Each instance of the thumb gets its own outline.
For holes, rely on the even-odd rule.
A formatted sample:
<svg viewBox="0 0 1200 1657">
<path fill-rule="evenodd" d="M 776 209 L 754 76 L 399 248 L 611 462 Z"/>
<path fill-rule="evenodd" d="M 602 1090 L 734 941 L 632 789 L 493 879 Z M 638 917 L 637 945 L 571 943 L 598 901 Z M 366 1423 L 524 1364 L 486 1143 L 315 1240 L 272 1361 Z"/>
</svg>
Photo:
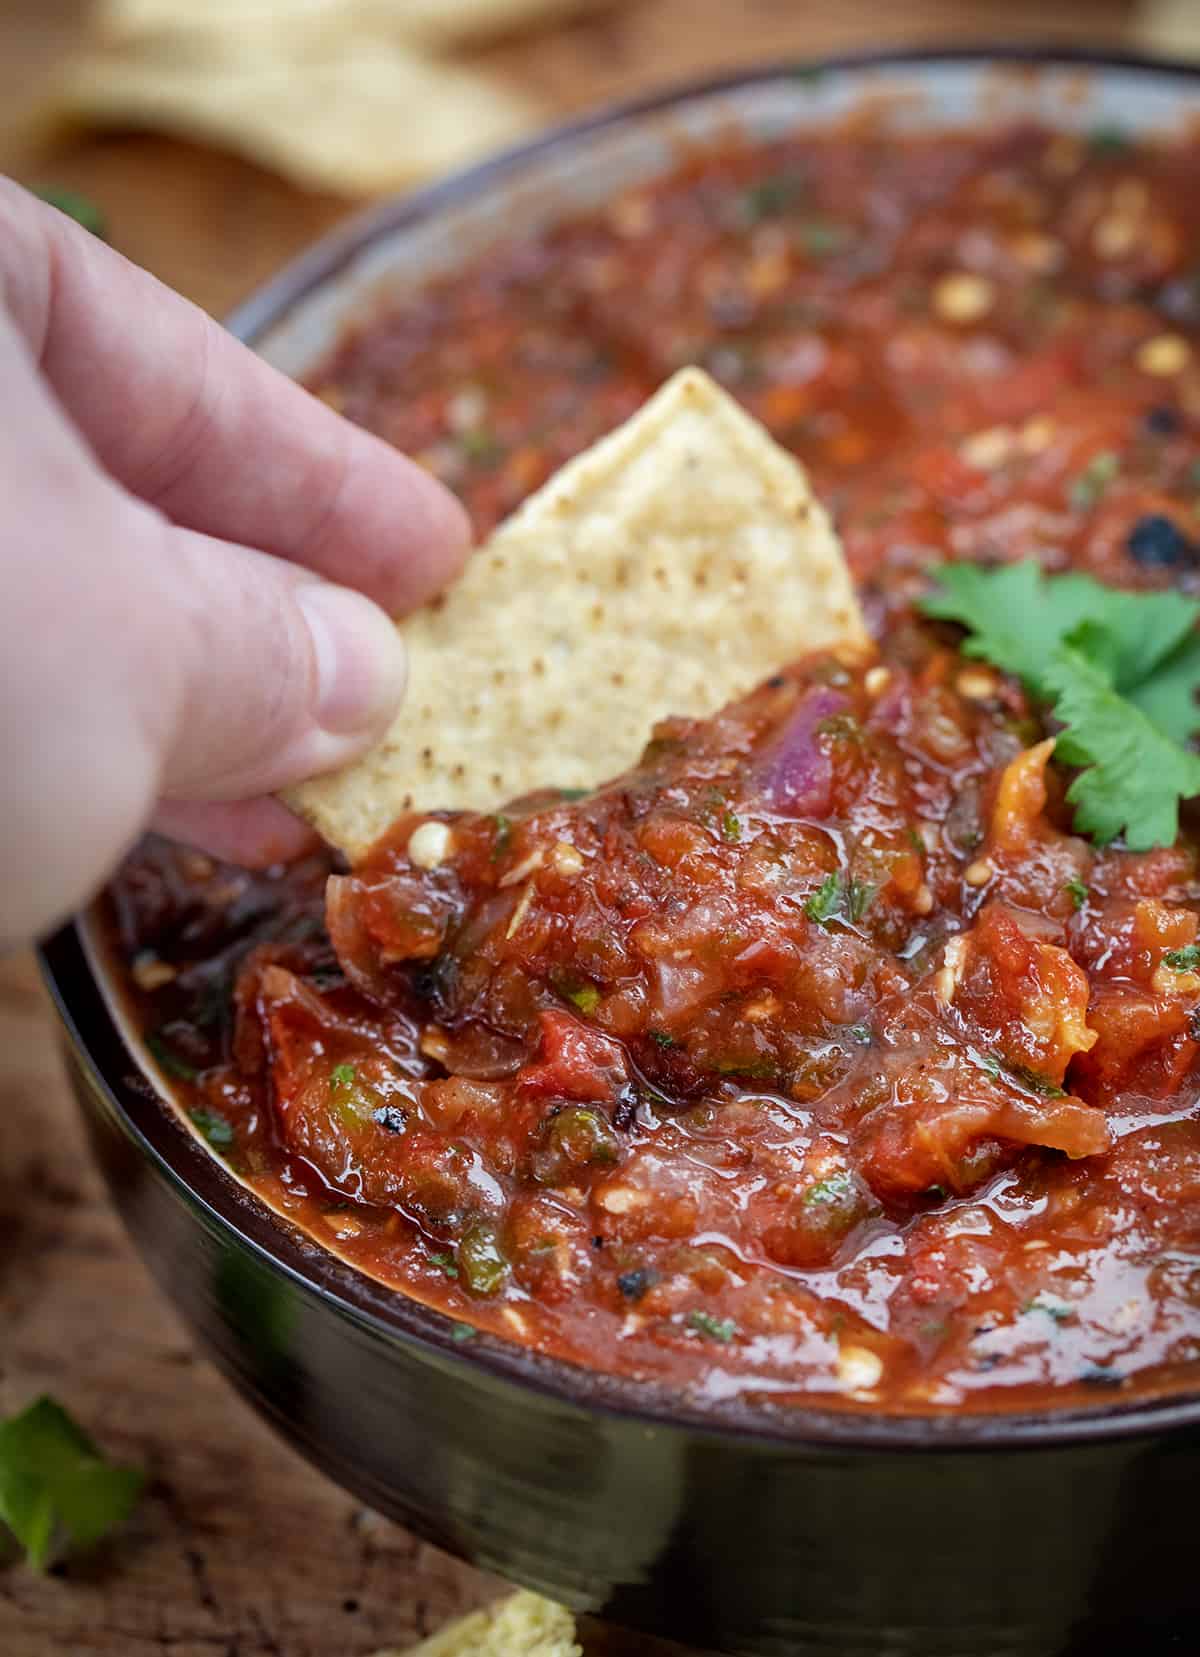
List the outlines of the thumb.
<svg viewBox="0 0 1200 1657">
<path fill-rule="evenodd" d="M 158 724 L 159 794 L 165 801 L 252 799 L 351 760 L 384 731 L 398 708 L 405 682 L 405 654 L 395 627 L 381 609 L 361 593 L 328 582 L 269 555 L 155 521 L 155 531 L 165 542 L 151 560 L 161 598 L 155 609 L 162 634 L 157 645 L 169 694 L 144 715 Z"/>
</svg>

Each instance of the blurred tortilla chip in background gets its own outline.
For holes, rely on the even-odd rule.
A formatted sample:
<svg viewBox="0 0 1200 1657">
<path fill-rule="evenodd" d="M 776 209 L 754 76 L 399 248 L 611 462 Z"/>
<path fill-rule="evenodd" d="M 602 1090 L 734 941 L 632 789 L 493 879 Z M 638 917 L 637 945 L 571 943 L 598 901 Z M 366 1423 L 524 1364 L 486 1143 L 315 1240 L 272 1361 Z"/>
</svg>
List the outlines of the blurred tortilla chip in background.
<svg viewBox="0 0 1200 1657">
<path fill-rule="evenodd" d="M 374 195 L 459 167 L 536 129 L 544 115 L 538 104 L 494 74 L 452 58 L 454 49 L 484 43 L 516 30 L 550 26 L 616 2 L 612 0 L 98 0 L 76 48 L 48 81 L 38 114 L 43 123 L 145 129 L 200 141 L 242 155 L 305 187 L 352 196 Z"/>
<path fill-rule="evenodd" d="M 241 23 L 252 28 L 316 25 L 326 31 L 367 27 L 386 32 L 417 47 L 450 50 L 491 41 L 531 29 L 555 25 L 612 4 L 614 0 L 243 0 L 105 0 L 101 0 L 99 10 L 103 32 L 111 39 L 212 29 L 215 24 L 232 29 Z"/>
</svg>

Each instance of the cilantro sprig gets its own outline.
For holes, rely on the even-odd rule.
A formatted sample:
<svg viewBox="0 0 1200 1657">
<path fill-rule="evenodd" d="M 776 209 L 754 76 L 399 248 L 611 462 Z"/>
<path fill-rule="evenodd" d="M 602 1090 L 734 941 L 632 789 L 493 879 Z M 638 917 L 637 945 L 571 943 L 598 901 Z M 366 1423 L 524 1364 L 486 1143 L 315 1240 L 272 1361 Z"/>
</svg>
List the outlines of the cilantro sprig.
<svg viewBox="0 0 1200 1657">
<path fill-rule="evenodd" d="M 968 564 L 941 565 L 933 573 L 938 585 L 921 606 L 932 617 L 958 622 L 969 630 L 962 651 L 1019 677 L 1062 726 L 1055 757 L 1079 769 L 1066 797 L 1075 809 L 1075 827 L 1103 845 L 1123 834 L 1132 851 L 1172 844 L 1177 836 L 1179 800 L 1200 795 L 1200 755 L 1184 746 L 1200 727 L 1196 691 L 1200 684 L 1200 604 L 1177 593 L 1132 593 L 1109 588 L 1084 575 L 1046 576 L 1036 563 L 1025 562 L 994 569 Z"/>
<path fill-rule="evenodd" d="M 135 1504 L 145 1479 L 138 1469 L 111 1464 L 59 1404 L 43 1396 L 20 1414 L 0 1422 L 0 1519 L 10 1530 L 33 1567 L 44 1570 L 64 1536 L 75 1547 L 91 1546 L 126 1518 Z"/>
</svg>

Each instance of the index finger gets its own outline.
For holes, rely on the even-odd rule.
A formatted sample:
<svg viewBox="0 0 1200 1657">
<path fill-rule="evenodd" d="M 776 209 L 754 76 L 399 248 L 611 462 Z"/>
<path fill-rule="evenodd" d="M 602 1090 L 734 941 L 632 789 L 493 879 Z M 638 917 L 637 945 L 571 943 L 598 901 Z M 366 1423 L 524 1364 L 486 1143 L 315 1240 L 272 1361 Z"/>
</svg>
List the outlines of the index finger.
<svg viewBox="0 0 1200 1657">
<path fill-rule="evenodd" d="M 470 540 L 465 512 L 447 489 L 383 442 L 352 424 L 255 356 L 196 307 L 53 210 L 0 179 L 0 291 L 57 396 L 106 469 L 124 486 L 184 527 L 267 551 L 364 592 L 395 614 L 431 597 L 458 571 Z"/>
</svg>

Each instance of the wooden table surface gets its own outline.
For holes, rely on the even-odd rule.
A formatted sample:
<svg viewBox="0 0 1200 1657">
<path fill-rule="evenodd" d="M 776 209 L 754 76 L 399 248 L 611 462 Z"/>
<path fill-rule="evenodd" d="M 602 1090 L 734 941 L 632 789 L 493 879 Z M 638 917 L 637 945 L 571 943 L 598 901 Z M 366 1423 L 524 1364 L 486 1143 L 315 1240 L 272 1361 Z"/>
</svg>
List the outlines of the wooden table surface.
<svg viewBox="0 0 1200 1657">
<path fill-rule="evenodd" d="M 360 1657 L 386 1644 L 403 1644 L 491 1592 L 495 1585 L 359 1507 L 277 1443 L 206 1364 L 136 1259 L 90 1165 L 60 1070 L 52 1021 L 29 956 L 0 963 L 0 1414 L 17 1408 L 45 1389 L 64 1401 L 111 1452 L 149 1468 L 149 1492 L 124 1534 L 86 1561 L 44 1578 L 17 1566 L 0 1570 L 0 1652 L 13 1657 Z M 481 59 L 559 114 L 740 62 L 900 43 L 1052 38 L 1097 46 L 1145 45 L 1145 10 L 1130 0 L 914 0 L 902 10 L 889 0 L 841 0 L 832 8 L 790 0 L 634 0 L 607 18 L 492 50 Z M 78 188 L 102 204 L 120 249 L 219 315 L 349 209 L 342 200 L 302 194 L 267 174 L 223 155 L 148 136 L 78 138 L 49 147 L 18 146 L 0 123 L 0 167 L 28 183 Z M 82 0 L 5 0 L 0 28 L 0 111 L 64 48 Z M 591 1650 L 643 1652 L 644 1642 L 598 1632 Z"/>
</svg>

